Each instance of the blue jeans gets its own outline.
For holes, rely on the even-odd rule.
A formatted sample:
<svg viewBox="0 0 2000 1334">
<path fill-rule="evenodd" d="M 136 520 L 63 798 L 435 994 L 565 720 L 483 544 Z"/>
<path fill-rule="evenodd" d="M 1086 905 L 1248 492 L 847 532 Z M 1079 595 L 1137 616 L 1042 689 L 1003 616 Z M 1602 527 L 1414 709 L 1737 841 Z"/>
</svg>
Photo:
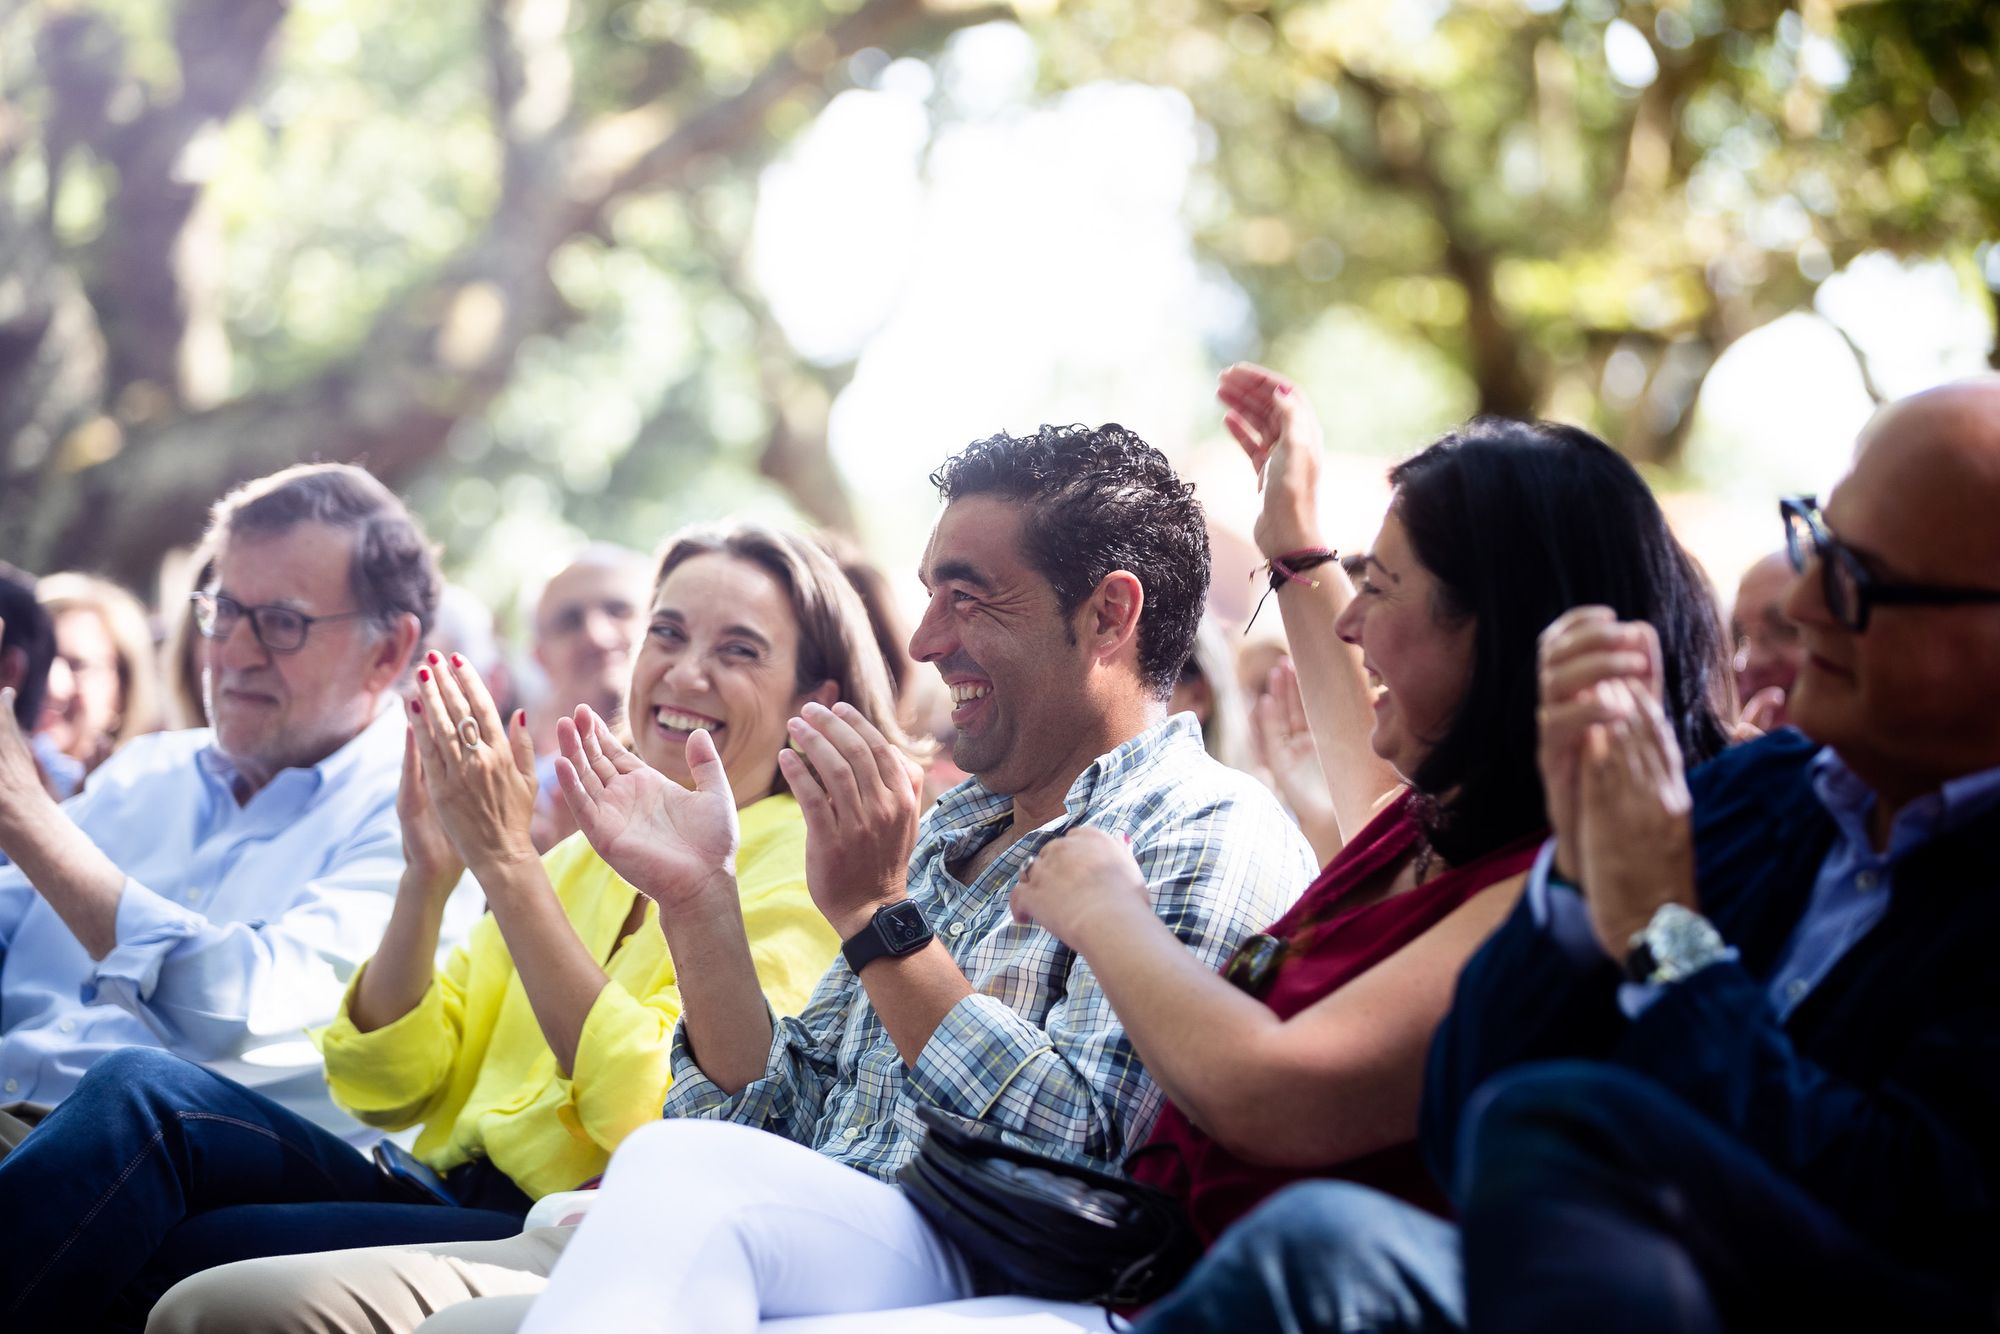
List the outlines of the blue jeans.
<svg viewBox="0 0 2000 1334">
<path fill-rule="evenodd" d="M 156 1049 L 131 1047 L 100 1058 L 73 1092 L 0 1165 L 0 1329 L 140 1329 L 153 1302 L 174 1282 L 203 1268 L 240 1259 L 371 1245 L 499 1238 L 517 1233 L 530 1200 L 484 1163 L 454 1172 L 449 1180 L 467 1208 L 413 1202 L 356 1149 L 267 1098 L 181 1058 Z"/>
<path fill-rule="evenodd" d="M 1142 1317 L 1134 1334 L 1195 1334 L 1199 1332 L 1249 1330 L 1302 1334 L 1404 1331 L 1427 1334 L 1465 1330 L 1457 1231 L 1448 1223 L 1387 1195 L 1344 1181 L 1310 1181 L 1286 1188 L 1228 1230 L 1182 1283 Z"/>
<path fill-rule="evenodd" d="M 1811 1329 L 1993 1329 L 1994 1310 L 1991 1278 L 1921 1269 L 1856 1236 L 1837 1215 L 1739 1140 L 1651 1079 L 1610 1064 L 1568 1062 L 1522 1066 L 1485 1084 L 1468 1104 L 1459 1153 L 1466 1306 L 1472 1325 L 1484 1333 L 1616 1328 L 1623 1334 L 1713 1334 L 1722 1330 Z"/>
</svg>

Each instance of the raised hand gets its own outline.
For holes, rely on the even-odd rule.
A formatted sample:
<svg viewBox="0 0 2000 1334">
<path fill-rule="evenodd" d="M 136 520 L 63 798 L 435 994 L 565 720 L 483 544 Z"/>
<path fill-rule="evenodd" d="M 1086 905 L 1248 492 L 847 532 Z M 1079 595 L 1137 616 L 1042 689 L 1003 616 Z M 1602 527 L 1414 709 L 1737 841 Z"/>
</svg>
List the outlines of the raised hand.
<svg viewBox="0 0 2000 1334">
<path fill-rule="evenodd" d="M 1670 901 L 1696 907 L 1689 795 L 1677 741 L 1658 701 L 1627 680 L 1612 680 L 1600 686 L 1608 717 L 1587 726 L 1579 758 L 1576 845 L 1579 875 L 1594 934 L 1610 958 L 1622 959 L 1629 950 L 1631 937 L 1645 927 L 1659 907 Z"/>
<path fill-rule="evenodd" d="M 787 726 L 796 749 L 780 752 L 779 766 L 807 821 L 807 888 L 822 913 L 844 939 L 863 928 L 876 910 L 904 897 L 907 862 L 916 842 L 922 773 L 852 706 L 843 702 L 831 709 L 811 702 Z"/>
<path fill-rule="evenodd" d="M 1769 686 L 1755 693 L 1743 706 L 1732 732 L 1734 740 L 1739 742 L 1752 740 L 1784 725 L 1787 699 L 1785 688 L 1779 686 Z"/>
<path fill-rule="evenodd" d="M 434 652 L 427 655 L 428 666 L 419 669 L 416 696 L 410 702 L 410 720 L 430 804 L 462 859 L 477 872 L 484 866 L 538 859 L 530 833 L 536 785 L 533 748 L 523 712 L 517 711 L 510 725 L 503 725 L 490 695 L 474 668 L 456 653 L 446 660 Z"/>
<path fill-rule="evenodd" d="M 464 874 L 465 863 L 434 809 L 423 776 L 414 725 L 406 733 L 402 770 L 396 805 L 400 823 L 408 880 L 441 903 Z"/>
<path fill-rule="evenodd" d="M 1339 826 L 1328 780 L 1306 716 L 1297 671 L 1290 658 L 1281 658 L 1268 674 L 1266 692 L 1257 699 L 1253 709 L 1253 735 L 1257 757 L 1270 773 L 1273 785 L 1298 822 L 1323 863 L 1340 847 Z"/>
<path fill-rule="evenodd" d="M 1144 877 L 1130 849 L 1130 838 L 1091 827 L 1076 827 L 1044 846 L 1020 877 L 1011 895 L 1011 911 L 1015 921 L 1039 925 L 1085 956 L 1101 932 L 1123 930 L 1136 917 L 1151 917 L 1153 910 Z"/>
<path fill-rule="evenodd" d="M 733 882 L 738 826 L 735 804 L 724 768 L 707 730 L 696 730 L 687 741 L 686 755 L 695 787 L 690 791 L 647 765 L 618 741 L 606 724 L 587 706 L 579 706 L 572 717 L 558 719 L 556 768 L 562 792 L 580 828 L 598 854 L 629 883 L 659 904 L 664 918 L 725 878 Z"/>
<path fill-rule="evenodd" d="M 1614 701 L 1602 688 L 1613 681 L 1629 681 L 1655 701 L 1664 695 L 1661 653 L 1656 631 L 1645 622 L 1619 622 L 1610 607 L 1584 606 L 1570 609 L 1550 624 L 1539 637 L 1538 759 L 1550 822 L 1558 841 L 1557 870 L 1574 881 L 1578 874 L 1575 843 L 1578 762 L 1588 727 L 1610 720 Z"/>
<path fill-rule="evenodd" d="M 1261 552 L 1268 558 L 1318 545 L 1317 490 L 1322 433 L 1314 410 L 1288 379 L 1258 365 L 1238 362 L 1223 371 L 1216 395 L 1226 408 L 1224 423 L 1258 474 L 1263 503 L 1252 534 Z"/>
<path fill-rule="evenodd" d="M 15 716 L 16 690 L 10 686 L 0 691 L 0 820 L 12 818 L 25 819 L 34 818 L 32 813 L 45 806 L 53 807 L 54 802 L 45 785 L 27 737 L 22 733 Z M 0 621 L 0 633 L 4 633 L 4 621 Z"/>
</svg>

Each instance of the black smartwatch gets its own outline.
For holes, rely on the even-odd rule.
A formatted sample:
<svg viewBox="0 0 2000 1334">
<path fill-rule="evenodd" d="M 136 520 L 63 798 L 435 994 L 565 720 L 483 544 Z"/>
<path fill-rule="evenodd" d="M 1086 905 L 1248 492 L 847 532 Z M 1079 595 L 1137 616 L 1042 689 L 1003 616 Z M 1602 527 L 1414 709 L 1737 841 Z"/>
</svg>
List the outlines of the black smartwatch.
<svg viewBox="0 0 2000 1334">
<path fill-rule="evenodd" d="M 884 957 L 901 957 L 921 949 L 933 940 L 934 934 L 914 900 L 906 899 L 879 909 L 867 925 L 842 944 L 842 953 L 851 970 L 858 974 L 866 965 Z"/>
</svg>

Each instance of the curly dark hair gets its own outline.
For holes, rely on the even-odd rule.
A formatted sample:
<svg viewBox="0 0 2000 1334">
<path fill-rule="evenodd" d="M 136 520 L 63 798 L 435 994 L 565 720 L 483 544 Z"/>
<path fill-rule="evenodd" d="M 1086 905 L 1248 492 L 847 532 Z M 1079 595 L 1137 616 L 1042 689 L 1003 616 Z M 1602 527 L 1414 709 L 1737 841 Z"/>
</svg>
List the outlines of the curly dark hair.
<svg viewBox="0 0 2000 1334">
<path fill-rule="evenodd" d="M 1065 618 L 1075 611 L 1107 575 L 1121 569 L 1137 577 L 1145 594 L 1138 630 L 1139 667 L 1146 686 L 1157 698 L 1167 699 L 1193 647 L 1210 581 L 1210 550 L 1202 507 L 1160 451 L 1120 424 L 1108 423 L 1093 430 L 1081 425 L 1043 426 L 1032 436 L 1015 437 L 1004 432 L 968 445 L 933 474 L 930 480 L 947 504 L 982 494 L 1023 503 L 1027 510 L 1021 537 L 1030 566 L 1052 585 Z"/>
</svg>

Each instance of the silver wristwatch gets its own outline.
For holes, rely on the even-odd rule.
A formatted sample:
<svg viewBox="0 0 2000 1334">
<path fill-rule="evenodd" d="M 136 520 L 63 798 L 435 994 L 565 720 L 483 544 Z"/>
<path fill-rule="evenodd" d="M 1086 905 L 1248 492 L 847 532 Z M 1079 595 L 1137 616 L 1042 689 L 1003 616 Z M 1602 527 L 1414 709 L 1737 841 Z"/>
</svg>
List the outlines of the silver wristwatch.
<svg viewBox="0 0 2000 1334">
<path fill-rule="evenodd" d="M 1706 918 L 1678 903 L 1661 904 L 1645 928 L 1630 937 L 1630 949 L 1622 968 L 1628 979 L 1643 983 L 1669 983 L 1678 981 L 1727 956 L 1730 950 L 1717 930 Z"/>
</svg>

